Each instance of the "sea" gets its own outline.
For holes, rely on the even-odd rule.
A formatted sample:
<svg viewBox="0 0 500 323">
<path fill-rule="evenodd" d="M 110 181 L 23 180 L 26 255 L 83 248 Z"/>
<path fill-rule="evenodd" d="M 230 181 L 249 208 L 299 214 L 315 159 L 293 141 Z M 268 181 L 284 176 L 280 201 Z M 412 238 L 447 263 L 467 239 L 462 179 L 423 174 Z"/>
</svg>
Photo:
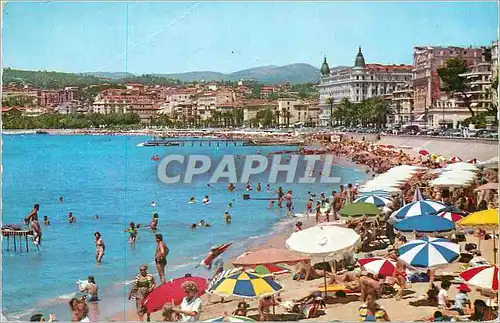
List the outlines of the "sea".
<svg viewBox="0 0 500 323">
<path fill-rule="evenodd" d="M 153 231 L 141 227 L 135 245 L 128 244 L 128 234 L 123 232 L 131 222 L 148 224 L 154 212 L 159 214 L 159 230 L 169 248 L 167 279 L 191 274 L 210 278 L 214 274 L 203 267 L 195 268 L 207 254 L 211 246 L 231 242 L 233 246 L 220 258 L 227 259 L 241 254 L 250 246 L 265 241 L 270 235 L 290 230 L 298 218 L 287 217 L 284 209 L 269 209 L 269 201 L 254 199 L 272 197 L 278 185 L 293 191 L 295 212 L 304 212 L 308 191 L 318 194 L 323 191 L 327 194 L 339 186 L 330 184 L 271 184 L 271 192 L 266 191 L 266 176 L 251 178 L 253 188 L 259 180 L 263 188 L 261 192 L 245 191 L 245 184 L 237 184 L 235 192 L 228 192 L 226 182 L 207 185 L 208 177 L 200 178 L 189 184 L 165 184 L 157 178 L 158 162 L 150 159 L 155 155 L 162 157 L 169 154 L 194 155 L 207 155 L 215 159 L 225 155 L 235 155 L 239 158 L 254 154 L 267 155 L 274 151 L 291 150 L 295 147 L 265 146 L 243 146 L 240 142 L 227 144 L 209 140 L 192 144 L 187 138 L 176 138 L 186 143 L 181 146 L 157 147 L 138 147 L 139 143 L 151 138 L 144 136 L 62 135 L 18 134 L 3 136 L 3 182 L 2 189 L 3 205 L 2 224 L 21 224 L 36 202 L 40 205 L 39 220 L 42 225 L 44 216 L 49 216 L 50 226 L 42 226 L 42 244 L 39 251 L 29 240 L 29 253 L 19 249 L 7 251 L 7 240 L 2 238 L 2 313 L 10 320 L 28 320 L 31 315 L 38 313 L 54 313 L 59 321 L 72 319 L 67 302 L 78 293 L 76 280 L 85 280 L 90 275 L 94 276 L 99 287 L 100 300 L 93 316 L 103 321 L 118 313 L 135 309 L 135 302 L 127 300 L 131 282 L 142 264 L 149 264 L 149 270 L 159 282 L 154 263 L 155 242 Z M 343 184 L 364 182 L 366 174 L 358 169 L 334 166 L 331 175 L 340 177 Z M 106 246 L 106 252 L 100 267 L 95 262 L 94 234 L 98 230 L 101 234 Z M 201 220 L 210 223 L 211 227 L 191 229 L 191 224 Z M 231 225 L 225 224 L 224 211 L 229 211 L 232 217 Z M 69 212 L 73 213 L 77 223 L 69 224 L 66 219 Z M 205 195 L 210 195 L 211 204 L 204 205 L 200 202 Z M 188 204 L 189 196 L 195 196 L 198 203 Z M 250 194 L 253 199 L 243 200 L 243 194 Z M 152 201 L 156 201 L 156 207 L 151 206 Z"/>
</svg>

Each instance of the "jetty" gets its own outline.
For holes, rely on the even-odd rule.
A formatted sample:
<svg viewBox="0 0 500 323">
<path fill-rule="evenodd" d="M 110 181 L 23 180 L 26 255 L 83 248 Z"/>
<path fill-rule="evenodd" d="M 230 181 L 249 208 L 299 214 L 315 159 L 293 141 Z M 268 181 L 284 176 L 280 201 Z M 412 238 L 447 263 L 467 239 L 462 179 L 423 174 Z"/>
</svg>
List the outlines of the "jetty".
<svg viewBox="0 0 500 323">
<path fill-rule="evenodd" d="M 25 241 L 26 252 L 29 252 L 29 249 L 28 236 L 33 236 L 33 233 L 34 234 L 32 230 L 15 230 L 8 228 L 2 228 L 1 230 L 2 236 L 7 238 L 7 251 L 11 250 L 10 249 L 10 237 L 14 238 L 13 239 L 14 245 L 14 251 L 17 251 L 16 238 L 17 236 L 19 239 L 19 248 L 22 253 L 22 244 L 23 236 Z"/>
</svg>

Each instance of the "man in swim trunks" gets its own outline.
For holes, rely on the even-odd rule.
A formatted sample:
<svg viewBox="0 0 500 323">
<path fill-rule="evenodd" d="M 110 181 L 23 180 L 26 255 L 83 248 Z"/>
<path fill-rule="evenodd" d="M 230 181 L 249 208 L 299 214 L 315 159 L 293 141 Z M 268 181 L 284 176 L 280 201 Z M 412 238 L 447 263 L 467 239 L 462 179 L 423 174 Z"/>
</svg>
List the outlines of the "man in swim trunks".
<svg viewBox="0 0 500 323">
<path fill-rule="evenodd" d="M 29 221 L 27 222 L 34 220 L 38 220 L 38 218 L 39 204 L 35 204 L 32 211 L 29 214 L 26 219 Z"/>
<path fill-rule="evenodd" d="M 41 234 L 42 236 L 41 228 L 38 222 L 38 216 L 39 204 L 35 204 L 32 211 L 30 213 L 25 220 L 25 223 L 29 224 L 32 220 L 31 227 L 33 229 L 34 235 L 33 240 L 34 242 L 37 246 L 41 244 Z"/>
<path fill-rule="evenodd" d="M 162 234 L 156 234 L 156 240 L 157 246 L 155 254 L 155 261 L 159 276 L 162 283 L 166 283 L 165 273 L 165 269 L 167 264 L 167 260 L 166 258 L 169 252 L 169 250 L 165 243 L 163 242 L 163 238 Z"/>
</svg>

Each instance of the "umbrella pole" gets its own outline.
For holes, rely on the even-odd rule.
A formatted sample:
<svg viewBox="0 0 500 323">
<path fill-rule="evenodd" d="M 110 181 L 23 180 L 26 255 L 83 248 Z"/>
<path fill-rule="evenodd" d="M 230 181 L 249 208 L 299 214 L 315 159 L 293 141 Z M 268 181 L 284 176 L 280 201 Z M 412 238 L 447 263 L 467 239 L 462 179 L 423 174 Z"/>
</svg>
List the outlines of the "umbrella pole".
<svg viewBox="0 0 500 323">
<path fill-rule="evenodd" d="M 275 301 L 274 294 L 272 299 L 273 303 L 273 315 L 275 315 Z"/>
<path fill-rule="evenodd" d="M 493 229 L 493 249 L 494 255 L 493 253 L 494 261 L 495 266 L 497 263 L 497 252 L 498 250 L 496 244 L 496 231 L 497 230 Z"/>
</svg>

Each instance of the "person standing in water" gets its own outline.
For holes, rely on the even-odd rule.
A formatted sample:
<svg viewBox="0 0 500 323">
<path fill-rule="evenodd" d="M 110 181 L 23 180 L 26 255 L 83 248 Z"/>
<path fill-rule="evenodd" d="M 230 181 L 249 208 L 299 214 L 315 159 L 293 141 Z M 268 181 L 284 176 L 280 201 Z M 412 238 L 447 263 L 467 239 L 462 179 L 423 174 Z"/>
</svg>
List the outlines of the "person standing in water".
<svg viewBox="0 0 500 323">
<path fill-rule="evenodd" d="M 48 216 L 44 216 L 44 224 L 45 226 L 49 226 L 50 224 L 50 220 L 49 222 Z"/>
<path fill-rule="evenodd" d="M 291 216 L 292 214 L 292 204 L 293 206 L 292 199 L 292 191 L 290 190 L 289 189 L 287 193 L 284 197 L 285 202 L 286 200 L 286 214 L 287 216 Z"/>
<path fill-rule="evenodd" d="M 93 276 L 88 276 L 88 282 L 84 289 L 81 290 L 81 292 L 83 292 L 87 293 L 87 296 L 89 296 L 88 302 L 96 302 L 99 300 L 98 297 L 98 287 Z"/>
<path fill-rule="evenodd" d="M 96 232 L 94 233 L 95 239 L 95 249 L 96 261 L 97 265 L 100 265 L 105 252 L 105 245 L 102 239 L 100 232 Z"/>
<path fill-rule="evenodd" d="M 261 186 L 260 182 L 258 182 L 256 187 L 256 191 L 259 192 L 261 191 Z"/>
<path fill-rule="evenodd" d="M 231 222 L 231 217 L 229 213 L 229 212 L 226 211 L 224 214 L 224 219 L 225 217 L 226 224 L 230 224 Z"/>
<path fill-rule="evenodd" d="M 154 213 L 152 219 L 152 221 L 150 225 L 151 230 L 157 230 L 158 223 L 159 219 L 159 217 L 157 213 Z"/>
<path fill-rule="evenodd" d="M 159 276 L 162 283 L 166 283 L 165 273 L 165 269 L 167 264 L 167 260 L 166 258 L 169 252 L 167 245 L 163 242 L 163 238 L 162 234 L 156 234 L 156 240 L 157 246 L 155 254 L 155 261 L 158 273 Z"/>
<path fill-rule="evenodd" d="M 129 239 L 129 243 L 132 244 L 135 242 L 137 235 L 137 227 L 136 227 L 134 222 L 130 222 L 129 228 L 125 229 L 124 232 L 128 232 L 130 234 Z"/>
<path fill-rule="evenodd" d="M 33 239 L 34 243 L 38 246 L 41 245 L 41 238 L 42 234 L 40 224 L 39 226 L 38 218 L 39 204 L 35 204 L 32 211 L 29 214 L 25 220 L 25 223 L 30 224 L 30 220 L 31 222 L 31 228 L 33 231 L 34 235 Z"/>
<path fill-rule="evenodd" d="M 76 218 L 73 216 L 72 212 L 69 212 L 68 217 L 68 221 L 71 225 L 72 224 L 76 222 Z"/>
</svg>

